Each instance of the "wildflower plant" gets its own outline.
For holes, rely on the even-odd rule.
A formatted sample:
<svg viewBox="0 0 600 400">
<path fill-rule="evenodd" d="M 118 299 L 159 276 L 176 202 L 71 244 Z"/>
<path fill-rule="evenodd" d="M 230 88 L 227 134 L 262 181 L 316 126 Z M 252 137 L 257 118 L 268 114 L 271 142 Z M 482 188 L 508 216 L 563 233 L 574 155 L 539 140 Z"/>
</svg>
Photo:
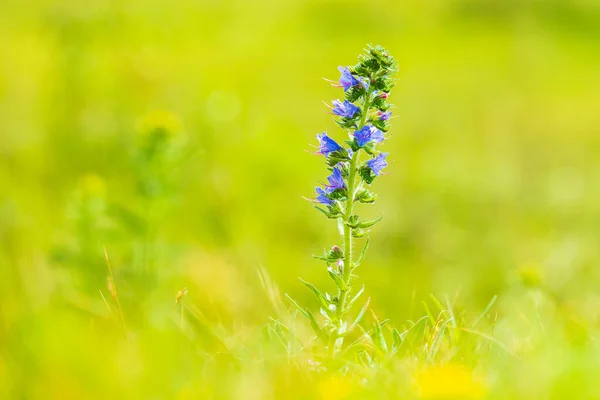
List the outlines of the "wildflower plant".
<svg viewBox="0 0 600 400">
<path fill-rule="evenodd" d="M 372 220 L 363 220 L 355 211 L 356 204 L 373 204 L 377 197 L 370 189 L 370 185 L 380 176 L 387 165 L 386 158 L 388 154 L 379 150 L 385 139 L 390 126 L 391 105 L 388 101 L 388 95 L 394 84 L 393 77 L 397 69 L 396 61 L 382 46 L 369 46 L 359 58 L 356 65 L 338 68 L 341 74 L 339 81 L 333 85 L 343 89 L 344 99 L 333 101 L 330 108 L 336 122 L 348 135 L 347 140 L 337 141 L 325 133 L 317 134 L 318 153 L 323 156 L 329 172 L 326 182 L 315 189 L 316 193 L 313 199 L 316 209 L 329 218 L 338 222 L 343 243 L 334 246 L 322 256 L 314 256 L 326 264 L 328 273 L 338 290 L 334 293 L 323 292 L 309 282 L 302 281 L 316 296 L 321 306 L 320 311 L 323 317 L 318 320 L 309 309 L 301 306 L 289 296 L 290 300 L 309 321 L 317 337 L 324 342 L 329 359 L 335 359 L 349 347 L 343 341 L 356 330 L 359 338 L 372 332 L 383 340 L 381 347 L 386 347 L 381 330 L 382 323 L 377 322 L 374 329 L 365 329 L 360 325 L 370 303 L 367 299 L 355 318 L 350 318 L 351 310 L 360 300 L 364 287 L 357 289 L 355 271 L 363 263 L 369 244 L 369 229 L 380 221 L 382 217 Z M 367 239 L 359 252 L 355 250 L 354 241 L 360 238 Z"/>
</svg>

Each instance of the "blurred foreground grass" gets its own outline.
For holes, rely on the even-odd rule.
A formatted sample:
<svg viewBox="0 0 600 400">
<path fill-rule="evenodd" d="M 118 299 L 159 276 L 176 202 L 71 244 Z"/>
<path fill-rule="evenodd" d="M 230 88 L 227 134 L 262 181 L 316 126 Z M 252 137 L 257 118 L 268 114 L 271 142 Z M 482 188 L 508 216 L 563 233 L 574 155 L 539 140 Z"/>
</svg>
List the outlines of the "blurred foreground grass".
<svg viewBox="0 0 600 400">
<path fill-rule="evenodd" d="M 30 1 L 5 0 L 0 5 L 0 298 L 0 398 L 359 398 L 600 398 L 595 380 L 600 370 L 598 349 L 600 182 L 600 78 L 599 73 L 600 8 L 594 1 L 439 1 L 398 3 L 389 1 L 290 1 L 286 2 Z M 328 279 L 320 264 L 309 257 L 330 244 L 337 233 L 302 200 L 322 177 L 320 161 L 305 153 L 317 132 L 335 127 L 321 104 L 339 94 L 320 78 L 337 79 L 336 65 L 349 64 L 367 42 L 384 44 L 399 61 L 401 70 L 392 98 L 397 116 L 385 149 L 392 154 L 391 174 L 378 182 L 378 211 L 386 217 L 372 234 L 372 251 L 360 274 L 377 315 L 409 330 L 401 352 L 364 381 L 331 376 L 278 332 L 268 317 L 278 316 L 294 327 L 302 340 L 308 339 L 302 320 L 295 321 L 280 293 L 288 292 L 310 304 L 310 294 L 297 281 L 298 275 L 317 283 Z M 168 141 L 169 152 L 154 158 L 154 142 Z M 115 282 L 109 281 L 104 247 L 110 259 Z"/>
</svg>

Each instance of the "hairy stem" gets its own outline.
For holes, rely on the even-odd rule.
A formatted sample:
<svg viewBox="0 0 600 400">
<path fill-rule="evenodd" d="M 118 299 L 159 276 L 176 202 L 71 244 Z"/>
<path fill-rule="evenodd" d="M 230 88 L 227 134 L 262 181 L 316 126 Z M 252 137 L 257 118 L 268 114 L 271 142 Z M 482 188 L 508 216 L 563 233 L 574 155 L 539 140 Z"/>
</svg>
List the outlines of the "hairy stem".
<svg viewBox="0 0 600 400">
<path fill-rule="evenodd" d="M 356 186 L 356 176 L 360 153 L 360 151 L 355 151 L 351 157 L 347 190 L 348 196 L 343 217 L 344 225 L 344 258 L 343 279 L 348 289 L 339 291 L 339 301 L 336 313 L 338 328 L 342 325 L 342 319 L 345 311 L 347 299 L 350 289 L 349 281 L 353 267 L 353 244 L 352 229 L 348 224 L 349 220 L 353 213 L 354 197 Z M 362 129 L 365 126 L 369 112 L 371 98 L 373 91 L 372 87 L 368 90 L 363 108 L 363 113 L 358 130 Z M 333 358 L 335 351 L 335 343 L 338 338 L 338 329 L 330 335 L 328 349 L 329 356 Z"/>
</svg>

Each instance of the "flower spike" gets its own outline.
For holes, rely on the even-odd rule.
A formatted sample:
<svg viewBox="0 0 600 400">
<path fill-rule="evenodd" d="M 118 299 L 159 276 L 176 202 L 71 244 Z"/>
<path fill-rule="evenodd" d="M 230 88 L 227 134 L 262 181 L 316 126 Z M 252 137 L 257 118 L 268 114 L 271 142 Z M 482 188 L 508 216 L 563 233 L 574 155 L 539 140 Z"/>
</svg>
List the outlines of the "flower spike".
<svg viewBox="0 0 600 400">
<path fill-rule="evenodd" d="M 334 246 L 322 256 L 313 256 L 326 263 L 328 273 L 337 288 L 337 293 L 323 293 L 312 284 L 302 281 L 317 297 L 321 305 L 321 314 L 324 320 L 319 322 L 311 311 L 291 299 L 293 305 L 308 318 L 317 338 L 322 340 L 329 359 L 335 358 L 351 348 L 343 339 L 361 324 L 362 333 L 370 330 L 362 327 L 362 318 L 368 307 L 368 300 L 355 317 L 350 318 L 351 308 L 363 291 L 356 291 L 354 271 L 358 265 L 363 263 L 368 246 L 369 229 L 382 219 L 363 220 L 355 212 L 355 205 L 375 203 L 377 196 L 365 187 L 379 177 L 387 166 L 386 158 L 388 154 L 377 151 L 375 147 L 386 139 L 384 133 L 388 131 L 391 114 L 388 95 L 394 84 L 393 76 L 396 70 L 396 63 L 386 50 L 379 46 L 369 46 L 364 54 L 360 56 L 356 65 L 338 68 L 341 75 L 337 87 L 343 88 L 345 99 L 332 101 L 331 111 L 336 117 L 336 123 L 348 133 L 350 140 L 346 140 L 347 148 L 324 133 L 317 135 L 319 143 L 319 153 L 326 157 L 326 163 L 331 173 L 327 178 L 327 183 L 315 189 L 316 195 L 311 201 L 319 204 L 314 207 L 330 219 L 337 220 L 343 244 Z M 355 254 L 353 241 L 362 237 L 368 237 L 361 253 Z M 368 160 L 361 163 L 360 156 L 368 155 Z"/>
</svg>

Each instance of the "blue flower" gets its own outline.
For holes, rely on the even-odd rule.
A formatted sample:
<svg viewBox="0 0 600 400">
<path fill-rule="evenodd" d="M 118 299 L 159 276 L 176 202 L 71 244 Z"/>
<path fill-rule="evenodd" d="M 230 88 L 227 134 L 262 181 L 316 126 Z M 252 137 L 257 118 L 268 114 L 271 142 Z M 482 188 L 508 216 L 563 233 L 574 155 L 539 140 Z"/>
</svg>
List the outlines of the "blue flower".
<svg viewBox="0 0 600 400">
<path fill-rule="evenodd" d="M 319 153 L 328 156 L 332 152 L 343 149 L 340 145 L 332 139 L 328 137 L 326 133 L 317 134 L 317 138 L 319 141 Z"/>
<path fill-rule="evenodd" d="M 387 112 L 385 112 L 379 111 L 378 114 L 380 118 L 381 121 L 385 121 L 390 119 L 392 113 L 391 111 Z"/>
<path fill-rule="evenodd" d="M 340 100 L 334 100 L 332 103 L 334 107 L 332 111 L 335 115 L 348 118 L 353 118 L 359 110 L 359 107 L 350 102 L 345 100 L 342 104 Z"/>
<path fill-rule="evenodd" d="M 332 175 L 331 175 L 327 178 L 329 183 L 325 188 L 325 193 L 329 194 L 338 189 L 344 189 L 345 187 L 345 183 L 341 172 L 337 167 L 333 169 Z"/>
<path fill-rule="evenodd" d="M 348 90 L 349 88 L 354 86 L 358 84 L 359 82 L 351 73 L 348 68 L 343 67 L 339 65 L 338 70 L 340 71 L 341 75 L 339 82 L 342 86 L 344 88 L 344 92 Z"/>
<path fill-rule="evenodd" d="M 326 193 L 322 188 L 318 187 L 316 189 L 317 194 L 316 201 L 320 203 L 328 206 L 332 204 L 333 202 L 332 200 L 327 197 Z"/>
<path fill-rule="evenodd" d="M 379 155 L 374 158 L 370 159 L 372 160 L 367 161 L 367 165 L 377 177 L 380 175 L 382 170 L 388 165 L 385 159 L 389 153 L 380 153 Z"/>
<path fill-rule="evenodd" d="M 385 138 L 384 133 L 380 130 L 374 127 L 370 127 L 371 133 L 371 140 L 375 143 L 379 143 L 386 139 Z"/>
<path fill-rule="evenodd" d="M 372 142 L 375 143 L 379 143 L 385 139 L 383 132 L 376 128 L 371 126 L 366 125 L 362 128 L 354 132 L 353 135 L 357 142 L 360 147 Z"/>
</svg>

